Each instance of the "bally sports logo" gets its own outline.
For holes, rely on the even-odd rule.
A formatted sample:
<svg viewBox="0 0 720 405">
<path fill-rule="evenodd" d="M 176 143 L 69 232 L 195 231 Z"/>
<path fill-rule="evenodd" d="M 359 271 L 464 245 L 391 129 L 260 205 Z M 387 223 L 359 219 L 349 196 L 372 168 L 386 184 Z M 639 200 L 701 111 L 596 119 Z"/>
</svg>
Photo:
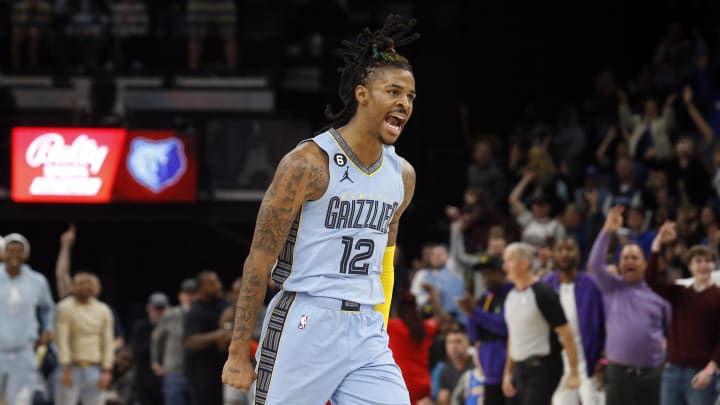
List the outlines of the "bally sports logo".
<svg viewBox="0 0 720 405">
<path fill-rule="evenodd" d="M 77 137 L 71 145 L 66 145 L 63 136 L 57 133 L 48 133 L 40 136 L 31 143 L 27 150 L 25 158 L 28 165 L 33 168 L 42 168 L 42 175 L 33 179 L 30 188 L 30 193 L 34 195 L 51 194 L 84 195 L 82 196 L 97 195 L 102 184 L 102 179 L 97 176 L 108 155 L 108 146 L 98 146 L 96 141 L 83 134 Z M 58 178 L 64 178 L 68 181 L 58 182 Z"/>
<path fill-rule="evenodd" d="M 88 202 L 104 202 L 109 201 L 115 174 L 125 136 L 124 130 L 120 129 L 48 128 L 14 128 L 13 133 L 13 152 L 12 156 L 13 176 L 13 200 L 18 201 L 65 201 Z"/>
</svg>

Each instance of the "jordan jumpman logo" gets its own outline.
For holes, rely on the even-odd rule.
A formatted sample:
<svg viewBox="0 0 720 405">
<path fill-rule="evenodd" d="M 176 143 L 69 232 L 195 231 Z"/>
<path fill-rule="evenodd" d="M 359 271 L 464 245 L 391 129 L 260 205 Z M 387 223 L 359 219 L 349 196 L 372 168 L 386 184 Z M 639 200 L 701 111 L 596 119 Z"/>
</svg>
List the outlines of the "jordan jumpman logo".
<svg viewBox="0 0 720 405">
<path fill-rule="evenodd" d="M 351 183 L 355 183 L 354 182 L 349 176 L 349 167 L 346 167 L 346 170 L 341 180 L 339 181 L 341 182 L 345 180 L 349 180 Z"/>
</svg>

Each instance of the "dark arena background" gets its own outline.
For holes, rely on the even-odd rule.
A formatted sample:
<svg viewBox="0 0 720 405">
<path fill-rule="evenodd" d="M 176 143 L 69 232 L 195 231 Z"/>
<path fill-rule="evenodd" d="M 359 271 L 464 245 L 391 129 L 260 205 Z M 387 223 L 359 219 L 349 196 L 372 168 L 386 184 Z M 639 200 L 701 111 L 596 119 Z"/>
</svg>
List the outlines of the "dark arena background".
<svg viewBox="0 0 720 405">
<path fill-rule="evenodd" d="M 144 5 L 125 21 L 114 16 L 121 1 L 0 0 L 0 236 L 16 232 L 28 237 L 32 250 L 27 264 L 45 275 L 55 295 L 55 267 L 62 233 L 75 223 L 77 238 L 72 253 L 72 272 L 85 270 L 99 275 L 102 285 L 101 299 L 114 308 L 128 335 L 136 321 L 144 316 L 148 296 L 157 290 L 167 294 L 174 306 L 180 282 L 202 270 L 216 271 L 227 290 L 240 274 L 249 249 L 259 204 L 278 160 L 301 140 L 310 137 L 326 123 L 322 114 L 327 103 L 336 109 L 339 60 L 333 52 L 342 40 L 366 27 L 380 27 L 388 13 L 416 18 L 420 39 L 399 51 L 412 63 L 418 96 L 413 115 L 395 146 L 398 153 L 414 165 L 418 177 L 415 198 L 401 220 L 398 244 L 402 249 L 401 267 L 405 270 L 396 282 L 409 285 L 412 271 L 423 267 L 422 246 L 449 242 L 451 221 L 458 206 L 473 222 L 463 229 L 470 254 L 485 250 L 490 226 L 502 226 L 508 242 L 518 240 L 523 230 L 514 218 L 507 199 L 528 168 L 537 172 L 552 167 L 543 193 L 551 202 L 551 214 L 565 224 L 568 205 L 583 205 L 588 178 L 599 179 L 607 191 L 616 181 L 616 146 L 622 137 L 610 129 L 619 128 L 621 97 L 626 97 L 632 113 L 642 114 L 645 101 L 652 98 L 661 111 L 664 107 L 674 109 L 674 124 L 668 133 L 668 165 L 673 165 L 679 139 L 692 138 L 701 176 L 686 178 L 673 169 L 657 168 L 636 150 L 632 174 L 640 200 L 645 229 L 658 230 L 660 217 L 694 222 L 697 228 L 685 231 L 687 245 L 703 242 L 718 249 L 718 184 L 713 181 L 719 168 L 714 143 L 720 129 L 720 1 L 620 1 L 567 2 L 236 0 L 234 34 L 222 39 L 222 26 L 214 27 L 201 34 L 202 52 L 198 53 L 184 1 L 135 0 Z M 43 133 L 59 133 L 68 148 L 74 138 L 88 130 L 116 129 L 106 159 L 114 160 L 114 170 L 104 169 L 89 176 L 100 176 L 103 185 L 96 199 L 67 197 L 68 190 L 92 188 L 90 181 L 70 184 L 42 183 L 42 168 L 52 166 L 52 156 L 33 161 L 27 149 Z M 168 163 L 169 172 L 157 178 L 132 162 L 140 147 L 135 141 L 173 139 L 185 154 L 182 162 Z M 493 172 L 472 185 L 469 167 L 473 164 L 477 139 L 488 145 Z M 58 158 L 55 168 L 65 170 L 74 161 L 98 158 L 90 145 Z M 694 102 L 707 126 L 703 127 L 688 113 L 688 102 Z M 670 278 L 690 275 L 683 265 L 669 268 Z M 657 177 L 665 178 L 667 191 L 662 198 L 654 186 Z M 20 4 L 42 4 L 29 18 Z M 579 242 L 585 258 L 595 235 Z M 631 137 L 633 128 L 615 130 Z M 530 205 L 530 188 L 521 196 Z M 26 21 L 37 18 L 31 31 Z"/>
</svg>

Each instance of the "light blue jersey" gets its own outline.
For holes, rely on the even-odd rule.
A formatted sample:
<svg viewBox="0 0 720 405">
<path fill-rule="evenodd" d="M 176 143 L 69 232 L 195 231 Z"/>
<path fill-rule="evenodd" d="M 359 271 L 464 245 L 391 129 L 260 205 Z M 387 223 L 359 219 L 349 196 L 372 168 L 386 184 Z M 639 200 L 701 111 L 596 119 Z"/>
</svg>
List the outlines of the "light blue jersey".
<svg viewBox="0 0 720 405">
<path fill-rule="evenodd" d="M 323 196 L 315 201 L 305 202 L 292 227 L 284 248 L 272 273 L 273 280 L 282 285 L 282 289 L 269 304 L 264 323 L 260 349 L 256 353 L 256 382 L 252 390 L 253 405 L 318 405 L 330 400 L 333 405 L 408 405 L 410 401 L 401 371 L 394 361 L 382 315 L 374 309 L 374 305 L 385 301 L 380 278 L 383 257 L 388 239 L 389 226 L 404 197 L 402 176 L 403 162 L 395 153 L 393 146 L 385 146 L 379 160 L 369 167 L 364 166 L 337 132 L 332 129 L 311 139 L 328 155 L 329 184 Z"/>
<path fill-rule="evenodd" d="M 332 129 L 311 139 L 328 155 L 329 182 L 326 192 L 319 200 L 305 202 L 292 227 L 287 241 L 272 275 L 273 279 L 287 291 L 308 293 L 308 295 L 343 299 L 363 304 L 377 304 L 385 301 L 379 277 L 382 270 L 382 261 L 388 238 L 389 224 L 405 196 L 402 178 L 403 162 L 391 146 L 384 146 L 382 156 L 368 168 L 359 160 L 336 130 Z"/>
</svg>

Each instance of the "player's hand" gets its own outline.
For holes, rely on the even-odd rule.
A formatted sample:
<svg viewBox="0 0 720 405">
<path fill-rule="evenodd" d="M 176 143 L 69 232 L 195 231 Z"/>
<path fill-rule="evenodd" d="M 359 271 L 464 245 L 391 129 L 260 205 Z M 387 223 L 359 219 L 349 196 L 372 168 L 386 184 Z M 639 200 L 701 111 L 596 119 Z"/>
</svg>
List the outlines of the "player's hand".
<svg viewBox="0 0 720 405">
<path fill-rule="evenodd" d="M 623 226 L 623 218 L 624 206 L 616 206 L 612 207 L 608 213 L 605 223 L 603 227 L 603 231 L 607 233 L 614 233 Z"/>
<path fill-rule="evenodd" d="M 230 354 L 223 368 L 222 377 L 222 383 L 244 392 L 249 390 L 251 385 L 257 377 L 249 358 L 245 352 L 244 355 Z"/>
<path fill-rule="evenodd" d="M 700 390 L 706 388 L 711 382 L 713 377 L 713 373 L 704 369 L 694 375 L 691 381 L 692 388 Z"/>
<path fill-rule="evenodd" d="M 580 386 L 580 379 L 577 373 L 571 373 L 568 377 L 566 381 L 566 388 L 571 389 L 578 389 Z"/>
<path fill-rule="evenodd" d="M 502 385 L 503 394 L 507 397 L 509 398 L 513 397 L 517 394 L 517 390 L 513 385 L 511 379 L 512 379 L 511 375 L 505 375 Z"/>
<path fill-rule="evenodd" d="M 61 382 L 63 386 L 69 389 L 72 388 L 73 384 L 72 372 L 70 368 L 68 367 L 63 369 L 63 373 L 61 378 Z"/>
</svg>

